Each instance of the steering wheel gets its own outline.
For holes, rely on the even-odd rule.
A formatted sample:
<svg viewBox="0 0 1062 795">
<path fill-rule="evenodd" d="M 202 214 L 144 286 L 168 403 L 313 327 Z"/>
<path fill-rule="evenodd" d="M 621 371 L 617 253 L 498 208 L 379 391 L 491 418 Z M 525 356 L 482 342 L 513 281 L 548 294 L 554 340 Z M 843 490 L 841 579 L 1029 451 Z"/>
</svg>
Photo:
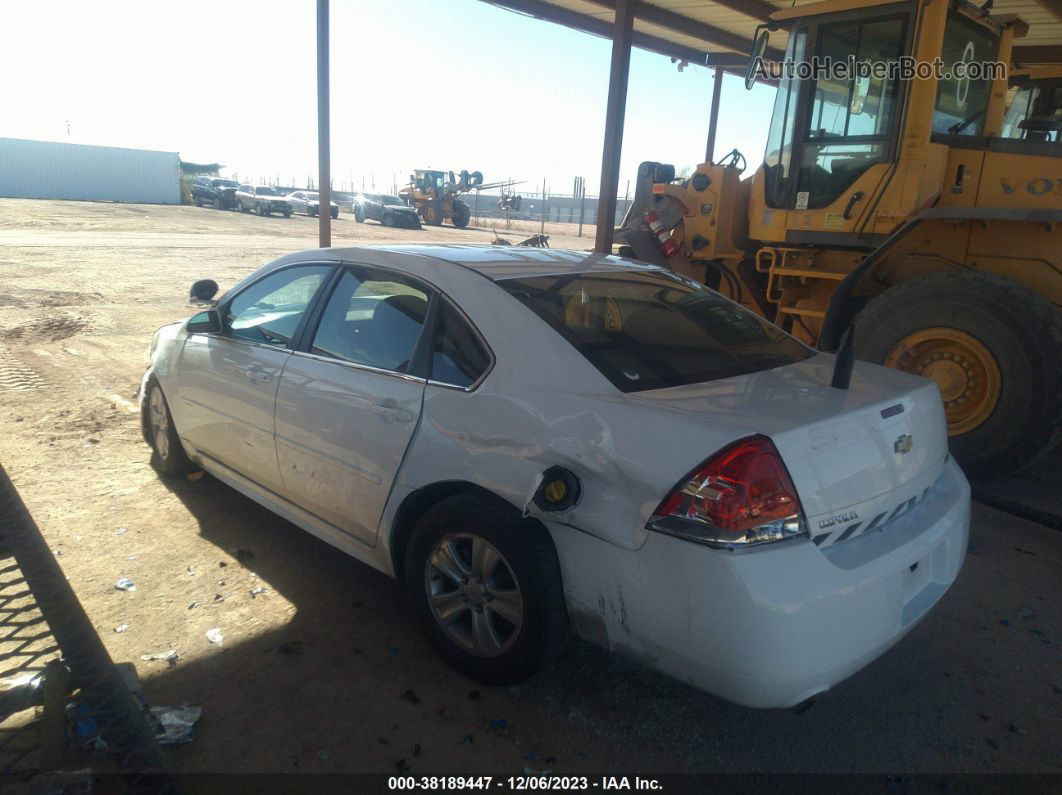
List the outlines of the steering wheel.
<svg viewBox="0 0 1062 795">
<path fill-rule="evenodd" d="M 747 163 L 745 158 L 739 150 L 735 148 L 714 164 L 729 167 L 738 168 L 739 172 L 743 172 L 747 167 Z"/>
</svg>

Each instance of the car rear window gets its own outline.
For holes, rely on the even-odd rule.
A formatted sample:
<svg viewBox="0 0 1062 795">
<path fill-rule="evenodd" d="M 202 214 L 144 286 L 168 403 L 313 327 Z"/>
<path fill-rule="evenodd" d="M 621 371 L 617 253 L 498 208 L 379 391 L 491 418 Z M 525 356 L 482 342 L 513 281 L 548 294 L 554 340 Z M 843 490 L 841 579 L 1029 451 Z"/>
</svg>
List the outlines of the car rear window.
<svg viewBox="0 0 1062 795">
<path fill-rule="evenodd" d="M 707 287 L 671 273 L 658 271 L 645 273 L 625 272 L 544 276 L 503 280 L 497 283 L 558 332 L 622 392 L 634 392 L 710 381 L 774 368 L 803 360 L 814 352 L 777 327 Z"/>
</svg>

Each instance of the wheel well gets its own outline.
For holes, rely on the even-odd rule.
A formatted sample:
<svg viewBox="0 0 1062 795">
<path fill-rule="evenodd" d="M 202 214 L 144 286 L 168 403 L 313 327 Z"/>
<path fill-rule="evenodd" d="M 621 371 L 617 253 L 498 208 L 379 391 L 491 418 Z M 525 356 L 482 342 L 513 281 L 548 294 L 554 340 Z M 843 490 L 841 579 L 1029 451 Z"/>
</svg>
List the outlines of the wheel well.
<svg viewBox="0 0 1062 795">
<path fill-rule="evenodd" d="M 406 496 L 398 509 L 391 525 L 390 540 L 390 552 L 393 568 L 397 579 L 401 580 L 404 572 L 404 560 L 409 539 L 415 525 L 422 515 L 438 503 L 450 497 L 465 493 L 477 494 L 519 513 L 518 509 L 509 502 L 488 489 L 467 481 L 442 481 L 425 486 Z"/>
</svg>

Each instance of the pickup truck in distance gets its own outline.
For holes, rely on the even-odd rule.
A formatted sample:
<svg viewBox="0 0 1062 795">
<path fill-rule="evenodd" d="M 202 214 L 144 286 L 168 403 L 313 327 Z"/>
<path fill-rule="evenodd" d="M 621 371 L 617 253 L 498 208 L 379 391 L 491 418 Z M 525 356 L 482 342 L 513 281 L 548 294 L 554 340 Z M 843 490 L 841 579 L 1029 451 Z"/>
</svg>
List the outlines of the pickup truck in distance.
<svg viewBox="0 0 1062 795">
<path fill-rule="evenodd" d="M 212 206 L 216 209 L 232 209 L 236 207 L 235 193 L 239 185 L 238 181 L 222 178 L 205 176 L 195 178 L 192 184 L 191 193 L 192 200 L 198 208 L 205 204 Z"/>
<path fill-rule="evenodd" d="M 236 191 L 236 207 L 242 212 L 254 212 L 259 215 L 270 215 L 275 212 L 283 214 L 286 218 L 292 215 L 292 207 L 289 201 L 278 193 L 275 189 L 269 186 L 252 186 L 248 184 L 241 184 Z"/>
</svg>

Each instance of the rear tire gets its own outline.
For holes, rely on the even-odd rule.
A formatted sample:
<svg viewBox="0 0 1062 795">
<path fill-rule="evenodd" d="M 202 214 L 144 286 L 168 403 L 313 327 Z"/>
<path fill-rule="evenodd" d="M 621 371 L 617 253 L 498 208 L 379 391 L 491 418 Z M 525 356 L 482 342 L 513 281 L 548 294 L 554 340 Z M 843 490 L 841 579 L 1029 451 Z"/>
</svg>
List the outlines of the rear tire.
<svg viewBox="0 0 1062 795">
<path fill-rule="evenodd" d="M 393 217 L 390 213 L 384 213 L 381 220 L 381 224 L 386 227 L 390 227 L 394 226 L 394 222 Z"/>
<path fill-rule="evenodd" d="M 855 344 L 857 358 L 933 377 L 941 387 L 948 415 L 950 450 L 968 474 L 975 477 L 997 476 L 1020 470 L 1044 456 L 1062 437 L 1062 314 L 1043 297 L 1010 279 L 990 273 L 950 272 L 923 276 L 891 288 L 870 301 L 856 318 Z"/>
<path fill-rule="evenodd" d="M 443 223 L 444 215 L 444 211 L 441 203 L 437 201 L 430 201 L 425 204 L 422 210 L 422 216 L 426 224 L 434 226 L 438 226 Z"/>
<path fill-rule="evenodd" d="M 184 475 L 196 470 L 196 466 L 187 456 L 181 443 L 172 419 L 166 399 L 158 382 L 153 377 L 148 383 L 145 404 L 147 415 L 143 420 L 144 431 L 152 450 L 151 465 L 162 474 L 173 477 Z"/>
<path fill-rule="evenodd" d="M 467 227 L 471 217 L 471 212 L 469 207 L 463 201 L 455 200 L 453 204 L 453 208 L 452 223 L 455 228 L 462 229 Z"/>
<path fill-rule="evenodd" d="M 438 503 L 421 516 L 412 531 L 405 562 L 405 582 L 410 603 L 431 643 L 448 663 L 471 678 L 489 684 L 512 684 L 526 679 L 561 653 L 569 633 L 558 558 L 549 534 L 538 522 L 523 519 L 513 507 L 475 494 L 460 494 Z"/>
<path fill-rule="evenodd" d="M 224 209 L 224 203 L 222 197 L 215 197 L 213 205 L 215 210 L 220 210 Z"/>
</svg>

